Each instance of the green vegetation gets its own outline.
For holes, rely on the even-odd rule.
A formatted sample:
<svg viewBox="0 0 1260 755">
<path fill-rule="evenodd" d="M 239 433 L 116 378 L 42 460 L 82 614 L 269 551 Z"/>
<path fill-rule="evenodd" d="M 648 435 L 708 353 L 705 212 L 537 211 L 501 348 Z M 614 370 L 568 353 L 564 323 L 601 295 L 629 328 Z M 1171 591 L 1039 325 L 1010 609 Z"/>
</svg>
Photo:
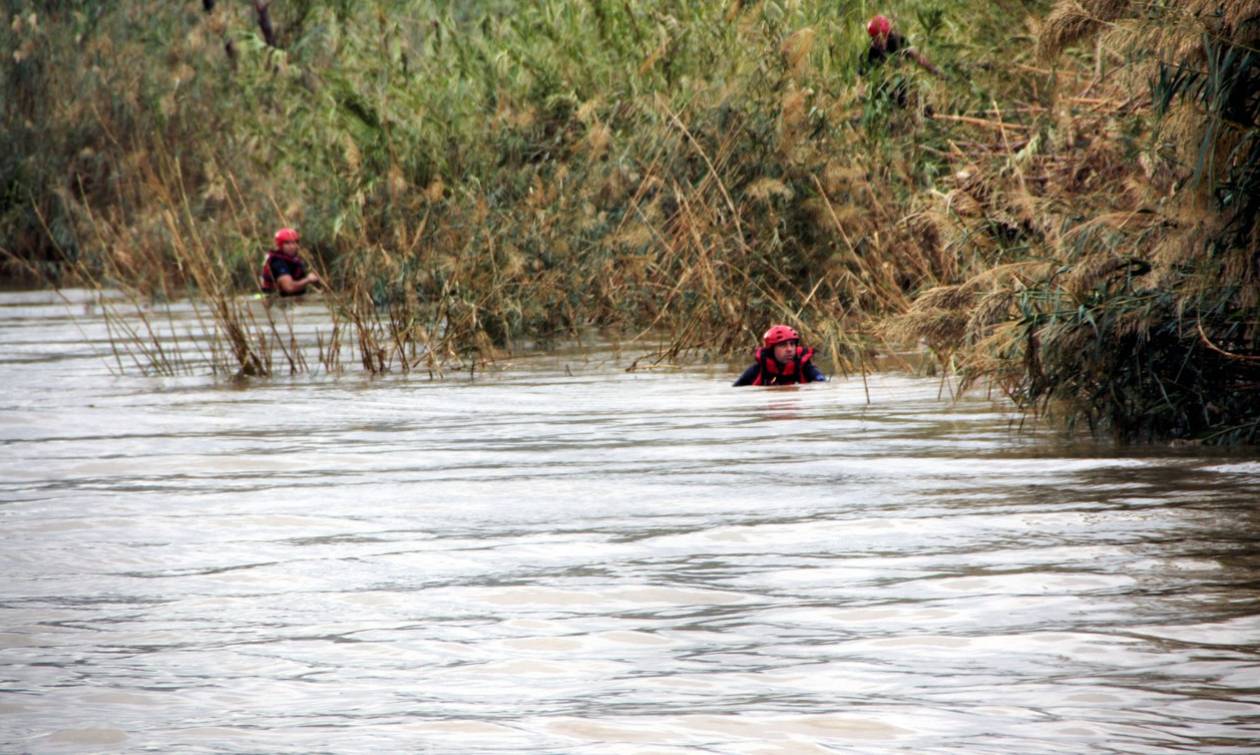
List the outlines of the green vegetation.
<svg viewBox="0 0 1260 755">
<path fill-rule="evenodd" d="M 568 1 L 307 0 L 100 3 L 66 0 L 40 5 L 3 0 L 0 128 L 11 148 L 0 156 L 0 244 L 14 274 L 127 290 L 136 301 L 192 296 L 204 300 L 228 370 L 254 374 L 310 366 L 299 356 L 271 357 L 283 337 L 242 304 L 273 228 L 294 224 L 332 286 L 333 329 L 314 363 L 336 370 L 346 358 L 370 371 L 440 369 L 453 358 L 488 358 L 515 345 L 601 329 L 618 337 L 665 333 L 658 359 L 694 350 L 726 354 L 748 349 L 770 320 L 797 325 L 844 372 L 898 339 L 923 343 L 968 381 L 990 380 L 1030 410 L 1049 410 L 1127 436 L 1255 440 L 1257 264 L 1256 2 L 890 2 L 614 0 Z M 884 11 L 945 73 L 938 79 L 904 63 L 859 76 L 866 17 Z M 909 93 L 903 108 L 887 94 L 900 87 Z"/>
<path fill-rule="evenodd" d="M 1045 410 L 1129 440 L 1178 439 L 1220 443 L 1257 442 L 1260 433 L 1260 170 L 1260 2 L 1071 2 L 1060 0 L 1046 18 L 1040 36 L 1043 57 L 1059 61 L 1058 96 L 1030 118 L 1025 146 L 1000 163 L 980 163 L 958 190 L 953 231 L 982 246 L 1012 236 L 1026 240 L 1030 252 L 1009 264 L 978 271 L 966 281 L 924 292 L 893 330 L 929 337 L 940 353 L 956 357 L 965 379 L 997 382 L 1023 407 Z"/>
</svg>

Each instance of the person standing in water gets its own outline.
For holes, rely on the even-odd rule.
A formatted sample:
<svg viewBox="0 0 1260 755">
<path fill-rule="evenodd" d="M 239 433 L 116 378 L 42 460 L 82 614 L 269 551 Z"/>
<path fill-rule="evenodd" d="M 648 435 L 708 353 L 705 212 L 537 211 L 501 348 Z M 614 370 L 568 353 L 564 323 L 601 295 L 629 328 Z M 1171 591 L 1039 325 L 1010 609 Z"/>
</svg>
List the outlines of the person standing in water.
<svg viewBox="0 0 1260 755">
<path fill-rule="evenodd" d="M 281 296 L 297 296 L 305 294 L 310 286 L 321 284 L 323 280 L 313 271 L 308 271 L 307 266 L 299 255 L 299 234 L 295 229 L 286 227 L 278 230 L 274 236 L 274 248 L 268 251 L 264 260 L 259 278 L 261 290 L 266 294 L 277 293 Z"/>
<path fill-rule="evenodd" d="M 771 386 L 826 381 L 826 377 L 812 361 L 815 349 L 802 347 L 798 333 L 787 325 L 777 324 L 768 329 L 763 336 L 763 347 L 755 350 L 755 362 L 745 370 L 733 385 L 737 387 L 750 385 Z"/>
</svg>

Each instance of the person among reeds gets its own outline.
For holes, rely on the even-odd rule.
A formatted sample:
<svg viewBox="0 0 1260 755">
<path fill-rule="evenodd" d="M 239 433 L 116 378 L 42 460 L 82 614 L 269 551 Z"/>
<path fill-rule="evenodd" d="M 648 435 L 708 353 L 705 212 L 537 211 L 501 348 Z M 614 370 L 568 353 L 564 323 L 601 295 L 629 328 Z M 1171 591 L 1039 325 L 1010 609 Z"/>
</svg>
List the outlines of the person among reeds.
<svg viewBox="0 0 1260 755">
<path fill-rule="evenodd" d="M 926 56 L 912 47 L 906 37 L 894 30 L 891 20 L 882 15 L 876 15 L 867 23 L 867 32 L 870 39 L 870 44 L 859 69 L 864 74 L 873 70 L 889 59 L 895 57 L 908 59 L 931 74 L 941 76 L 940 70 L 934 66 Z"/>
<path fill-rule="evenodd" d="M 259 275 L 260 287 L 264 293 L 278 293 L 282 296 L 296 296 L 306 294 L 308 287 L 323 283 L 315 271 L 308 271 L 307 266 L 299 255 L 299 246 L 300 236 L 295 229 L 286 227 L 278 230 L 274 236 L 274 248 L 267 252 Z"/>
<path fill-rule="evenodd" d="M 788 325 L 776 324 L 769 328 L 763 336 L 763 347 L 755 350 L 755 360 L 734 383 L 735 387 L 751 385 L 770 386 L 826 381 L 826 377 L 812 361 L 814 349 L 801 347 L 798 333 Z"/>
</svg>

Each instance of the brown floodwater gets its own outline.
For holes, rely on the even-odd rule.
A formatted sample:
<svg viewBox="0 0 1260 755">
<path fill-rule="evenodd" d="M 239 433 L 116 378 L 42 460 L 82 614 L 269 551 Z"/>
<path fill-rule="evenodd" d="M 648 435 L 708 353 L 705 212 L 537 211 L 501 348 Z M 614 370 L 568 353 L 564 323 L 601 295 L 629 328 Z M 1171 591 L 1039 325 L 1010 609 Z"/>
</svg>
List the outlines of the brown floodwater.
<svg viewBox="0 0 1260 755">
<path fill-rule="evenodd" d="M 0 750 L 7 752 L 163 752 L 718 753 L 905 752 L 1026 753 L 1255 753 L 1260 741 L 1260 460 L 1254 450 L 1126 447 L 1019 425 L 1009 406 L 982 396 L 942 401 L 940 381 L 890 373 L 787 389 L 730 389 L 741 364 L 629 373 L 624 368 L 643 352 L 589 346 L 506 360 L 476 378 L 307 374 L 242 383 L 217 379 L 196 364 L 196 319 L 175 306 L 172 348 L 191 349 L 189 376 L 153 377 L 118 368 L 92 295 L 0 293 Z M 303 334 L 319 328 L 323 311 L 311 301 L 291 308 Z"/>
</svg>

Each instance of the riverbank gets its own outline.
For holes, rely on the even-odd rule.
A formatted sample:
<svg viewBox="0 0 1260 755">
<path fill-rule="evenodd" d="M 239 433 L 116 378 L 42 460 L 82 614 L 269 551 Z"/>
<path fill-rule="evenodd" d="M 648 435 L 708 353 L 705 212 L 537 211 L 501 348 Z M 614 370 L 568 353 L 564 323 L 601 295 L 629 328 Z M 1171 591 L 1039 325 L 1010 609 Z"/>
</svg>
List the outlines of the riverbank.
<svg viewBox="0 0 1260 755">
<path fill-rule="evenodd" d="M 944 75 L 936 77 L 904 61 L 861 72 L 871 5 L 812 2 L 535 4 L 526 9 L 409 0 L 398 3 L 312 3 L 260 13 L 246 4 L 138 4 L 40 15 L 8 13 L 1 35 L 16 57 L 5 78 L 4 130 L 16 147 L 0 164 L 10 190 L 0 221 L 9 262 L 51 279 L 130 291 L 137 310 L 192 295 L 205 301 L 205 340 L 221 342 L 235 373 L 262 375 L 303 368 L 295 359 L 269 356 L 285 339 L 282 329 L 241 304 L 274 227 L 298 225 L 318 268 L 333 283 L 332 309 L 365 371 L 436 369 L 586 332 L 670 334 L 658 355 L 668 360 L 744 353 L 770 321 L 789 322 L 822 350 L 836 371 L 859 375 L 879 353 L 921 344 L 965 380 L 993 382 L 1031 412 L 1067 407 L 1063 418 L 1125 437 L 1254 441 L 1260 425 L 1248 393 L 1258 381 L 1254 178 L 1246 169 L 1260 142 L 1244 113 L 1256 103 L 1237 96 L 1255 74 L 1245 2 L 1213 16 L 1209 3 L 1192 1 L 1146 16 L 1104 3 L 894 3 L 884 9 Z M 346 365 L 336 351 L 317 358 Z"/>
</svg>

